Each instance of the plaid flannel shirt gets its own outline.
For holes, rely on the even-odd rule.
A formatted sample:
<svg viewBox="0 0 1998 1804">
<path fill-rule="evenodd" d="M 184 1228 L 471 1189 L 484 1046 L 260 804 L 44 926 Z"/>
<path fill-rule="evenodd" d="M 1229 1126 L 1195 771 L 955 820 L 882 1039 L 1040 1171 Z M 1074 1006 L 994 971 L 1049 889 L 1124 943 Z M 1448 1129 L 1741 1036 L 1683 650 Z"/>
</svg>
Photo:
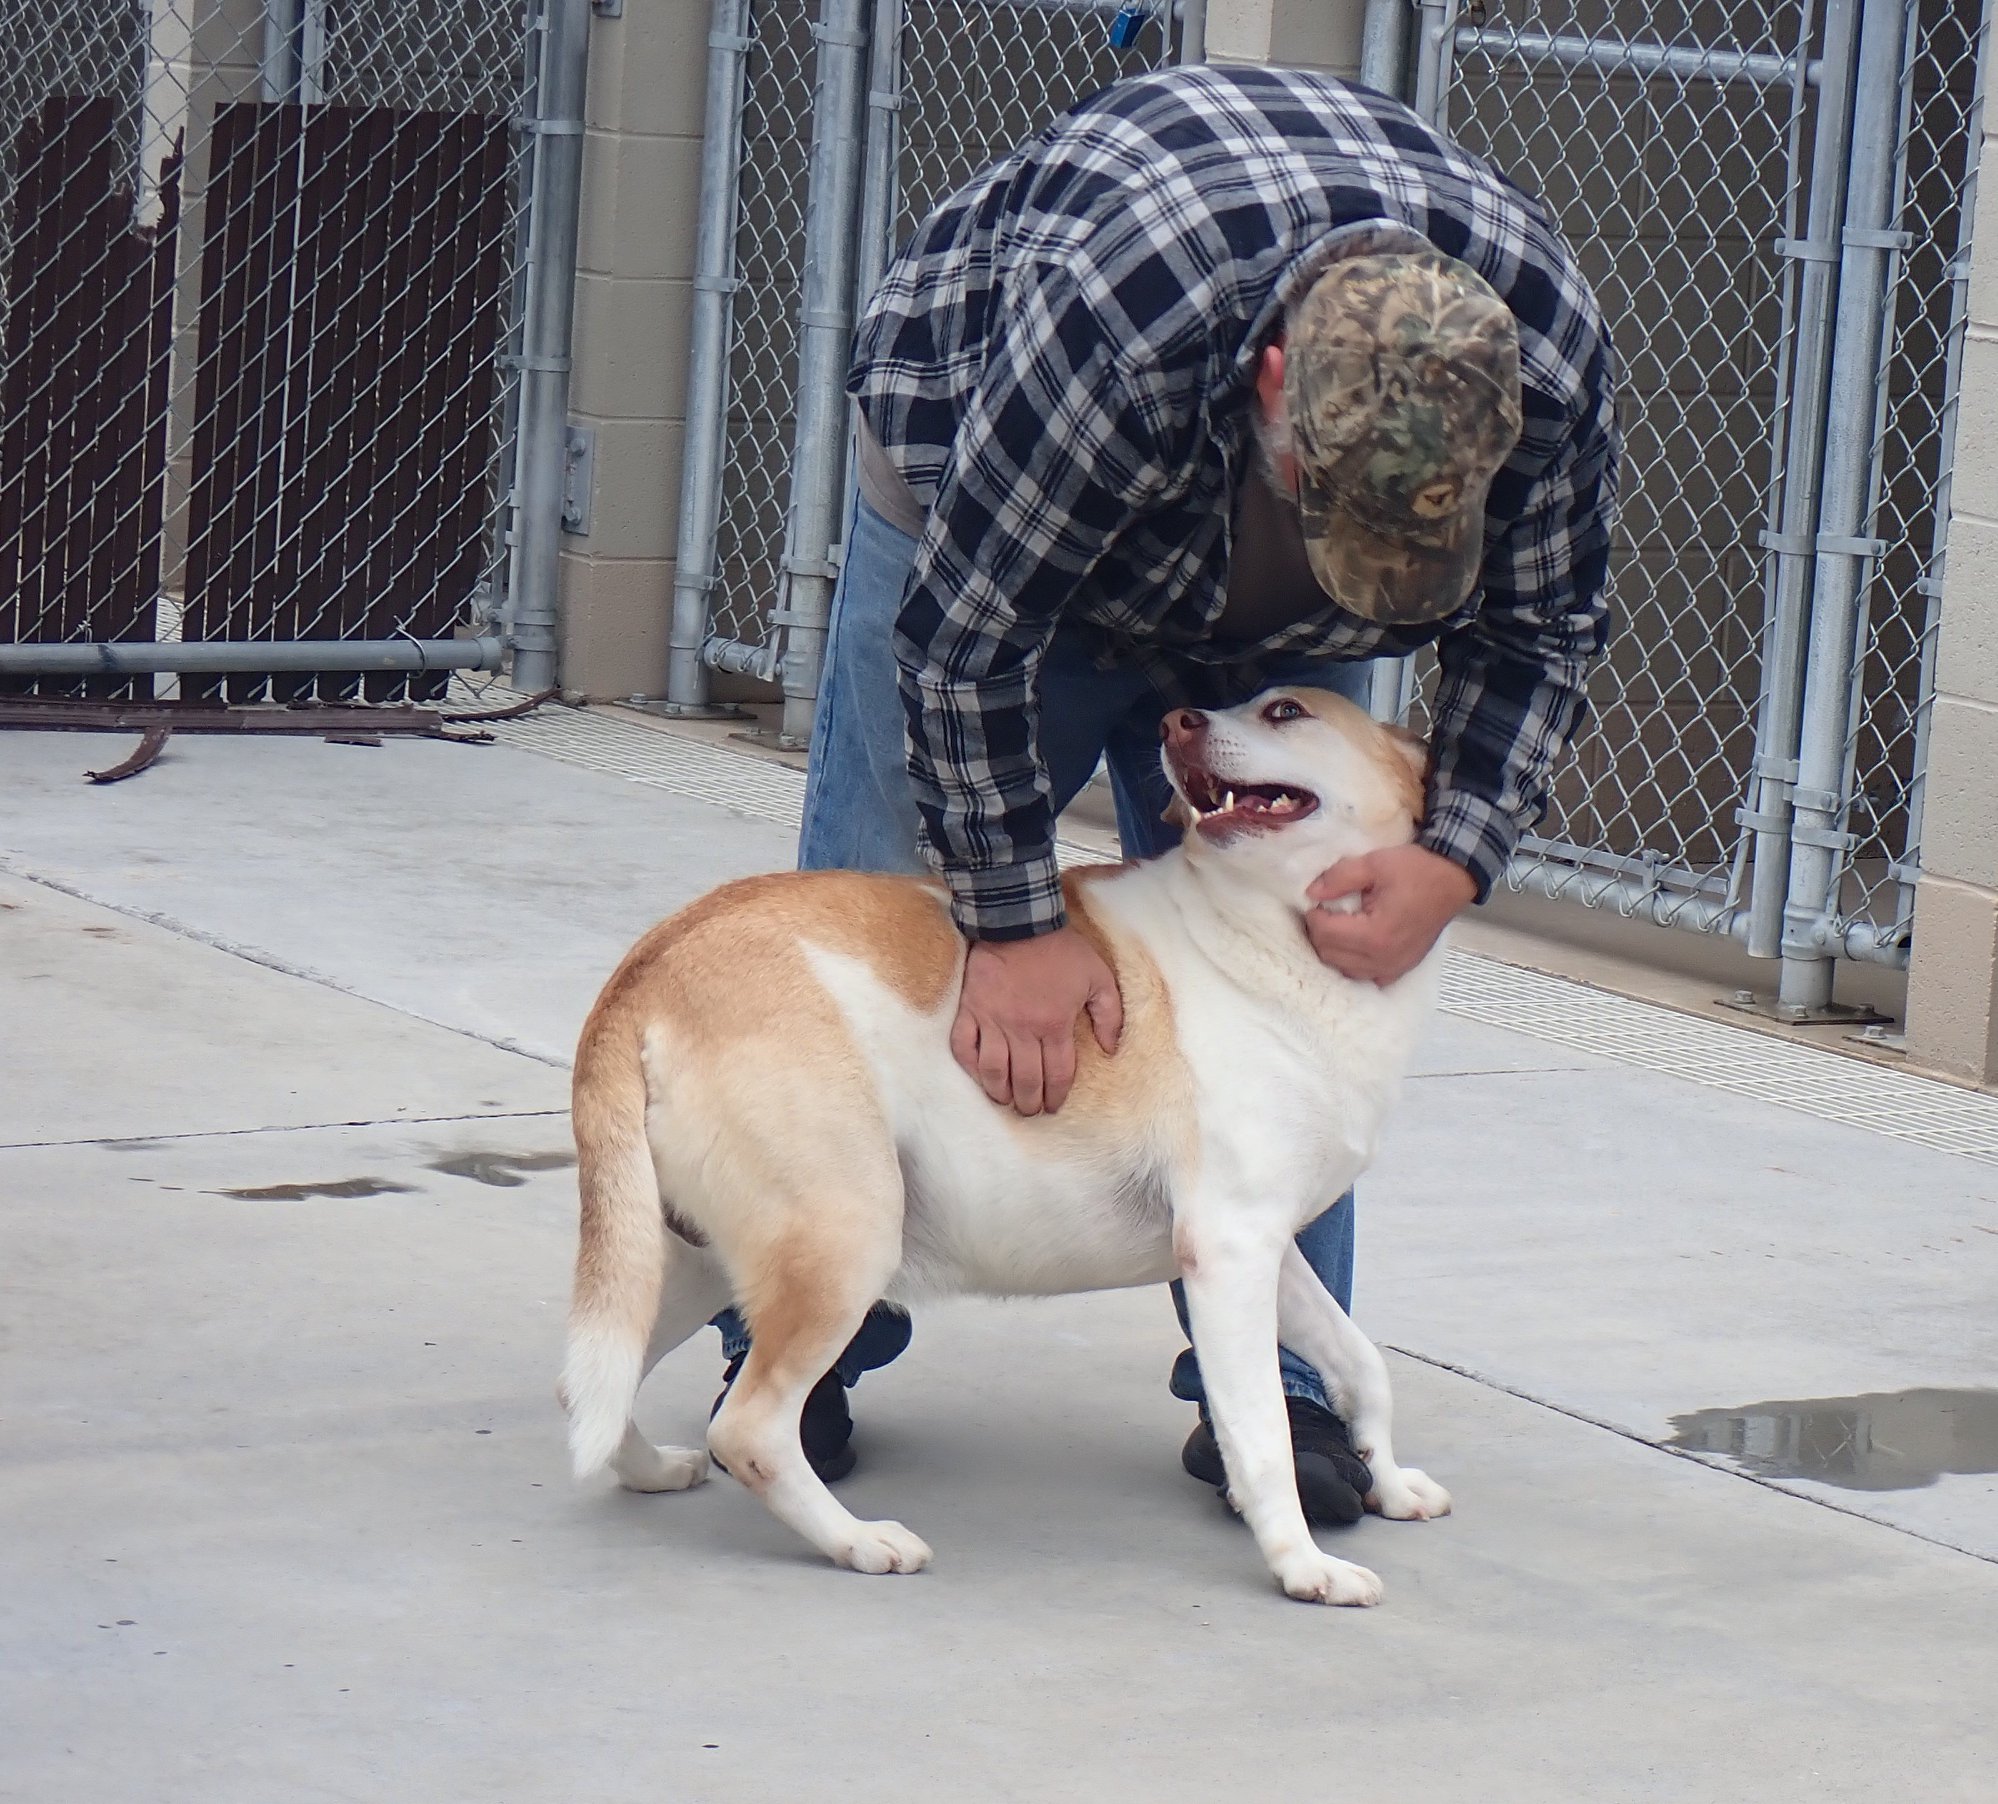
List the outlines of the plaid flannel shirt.
<svg viewBox="0 0 1998 1804">
<path fill-rule="evenodd" d="M 1534 201 L 1395 102 L 1326 76 L 1268 69 L 1189 66 L 1133 78 L 1083 103 L 930 214 L 891 266 L 860 326 L 849 388 L 890 459 L 930 509 L 896 631 L 913 780 L 931 854 L 951 886 L 958 925 L 976 939 L 1024 938 L 1063 924 L 1048 781 L 1036 754 L 1035 671 L 1058 622 L 1091 635 L 1103 660 L 1146 665 L 1165 706 L 1213 698 L 1223 665 L 1237 694 L 1269 655 L 1398 656 L 1437 640 L 1433 778 L 1421 842 L 1469 870 L 1482 900 L 1544 807 L 1552 765 L 1581 720 L 1585 674 L 1605 639 L 1603 594 L 1617 461 L 1612 362 L 1597 306 L 1568 248 Z M 1524 432 L 1489 493 L 1482 586 L 1458 614 L 1430 627 L 1385 628 L 1329 607 L 1255 646 L 1216 643 L 1209 630 L 1225 604 L 1233 499 L 1250 466 L 1254 367 L 1291 297 L 1329 251 L 1411 242 L 1411 235 L 1475 267 L 1507 302 L 1520 324 Z"/>
</svg>

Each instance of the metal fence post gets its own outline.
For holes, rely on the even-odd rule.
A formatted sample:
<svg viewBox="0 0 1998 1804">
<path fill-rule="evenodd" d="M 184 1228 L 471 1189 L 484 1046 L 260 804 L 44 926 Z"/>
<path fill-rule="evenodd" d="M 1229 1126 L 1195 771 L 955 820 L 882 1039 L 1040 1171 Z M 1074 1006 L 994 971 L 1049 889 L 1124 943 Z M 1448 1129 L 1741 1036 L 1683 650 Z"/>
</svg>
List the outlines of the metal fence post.
<svg viewBox="0 0 1998 1804">
<path fill-rule="evenodd" d="M 1409 58 L 1411 27 L 1419 19 L 1420 40 L 1414 107 L 1431 125 L 1442 131 L 1456 9 L 1451 0 L 1367 0 L 1363 24 L 1360 78 L 1365 85 L 1396 98 L 1407 98 L 1410 79 Z M 1369 709 L 1376 719 L 1398 723 L 1406 718 L 1413 703 L 1417 682 L 1414 657 L 1374 659 L 1369 670 Z"/>
<path fill-rule="evenodd" d="M 1808 637 L 1777 1012 L 1788 1019 L 1828 1019 L 1835 967 L 1835 881 L 1846 842 L 1846 753 L 1861 598 L 1866 567 L 1884 548 L 1871 536 L 1870 466 L 1888 330 L 1883 307 L 1890 258 L 1904 242 L 1893 226 L 1905 13 L 1897 0 L 1875 0 L 1863 8 L 1836 318 L 1829 381 L 1829 418 L 1837 424 L 1827 440 L 1815 558 L 1815 590 Z"/>
<path fill-rule="evenodd" d="M 854 290 L 856 307 L 863 306 L 886 270 L 899 202 L 899 172 L 903 94 L 902 45 L 905 23 L 904 0 L 874 0 L 870 49 L 861 208 Z"/>
<path fill-rule="evenodd" d="M 1179 0 L 1179 41 L 1176 61 L 1180 64 L 1196 64 L 1206 61 L 1207 0 Z M 1170 37 L 1171 11 L 1169 6 L 1164 28 Z"/>
<path fill-rule="evenodd" d="M 1393 98 L 1404 98 L 1408 63 L 1408 43 L 1411 14 L 1409 0 L 1366 0 L 1363 22 L 1359 77 L 1362 84 Z"/>
<path fill-rule="evenodd" d="M 734 312 L 736 239 L 747 55 L 751 47 L 749 0 L 714 0 L 711 24 L 683 466 L 666 697 L 672 711 L 700 712 L 709 705 L 709 676 L 701 653 L 710 633 L 712 595 L 716 580 Z"/>
<path fill-rule="evenodd" d="M 1825 446 L 1832 312 L 1840 230 L 1845 214 L 1860 0 L 1830 0 L 1826 14 L 1804 241 L 1780 241 L 1778 249 L 1800 264 L 1787 407 L 1777 410 L 1787 420 L 1779 519 L 1764 541 L 1775 566 L 1765 627 L 1753 770 L 1740 824 L 1755 836 L 1745 946 L 1753 957 L 1775 958 L 1781 951 L 1782 913 L 1788 877 L 1791 790 L 1797 779 L 1797 749 L 1804 678 L 1802 664 Z"/>
<path fill-rule="evenodd" d="M 770 622 L 784 631 L 782 744 L 804 745 L 810 738 L 834 580 L 833 547 L 839 536 L 848 425 L 845 378 L 850 358 L 857 226 L 869 38 L 866 0 L 826 0 L 813 33 L 819 47 L 809 168 L 800 312 L 800 357 L 789 510 L 780 594 Z"/>
<path fill-rule="evenodd" d="M 556 681 L 561 516 L 565 471 L 571 338 L 576 280 L 590 0 L 542 0 L 540 61 L 529 128 L 535 137 L 530 199 L 514 512 L 515 530 L 509 583 L 508 630 L 514 650 L 513 681 L 520 689 L 541 690 Z"/>
<path fill-rule="evenodd" d="M 1416 78 L 1412 107 L 1425 120 L 1441 129 L 1454 54 L 1454 43 L 1460 0 L 1416 0 L 1418 17 Z"/>
</svg>

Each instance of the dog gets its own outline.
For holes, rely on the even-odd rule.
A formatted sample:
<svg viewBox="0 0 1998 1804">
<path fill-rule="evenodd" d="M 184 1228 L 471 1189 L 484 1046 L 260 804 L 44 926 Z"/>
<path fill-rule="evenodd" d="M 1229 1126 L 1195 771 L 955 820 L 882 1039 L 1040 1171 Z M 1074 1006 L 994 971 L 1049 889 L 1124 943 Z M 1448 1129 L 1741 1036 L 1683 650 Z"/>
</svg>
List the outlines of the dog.
<svg viewBox="0 0 1998 1804">
<path fill-rule="evenodd" d="M 1299 1502 L 1276 1354 L 1279 1339 L 1316 1366 L 1374 1479 L 1367 1506 L 1389 1519 L 1430 1519 L 1450 1509 L 1443 1487 L 1394 1458 L 1388 1372 L 1292 1242 L 1372 1161 L 1381 1127 L 1434 1001 L 1439 953 L 1390 986 L 1351 981 L 1318 962 L 1303 927 L 1307 885 L 1343 857 L 1411 842 L 1423 808 L 1423 745 L 1328 692 L 1283 687 L 1227 712 L 1174 711 L 1161 730 L 1182 845 L 1154 860 L 1069 874 L 1067 914 L 1115 970 L 1125 1019 L 1114 1055 L 1078 1021 L 1074 1086 L 1060 1112 L 1025 1118 L 992 1102 L 949 1049 L 966 949 L 934 880 L 825 871 L 749 878 L 719 889 L 644 935 L 604 988 L 582 1031 L 572 1087 L 582 1221 L 562 1396 L 579 1478 L 610 1464 L 628 1489 L 675 1491 L 706 1478 L 708 1451 L 650 1445 L 630 1418 L 636 1391 L 653 1364 L 731 1302 L 749 1319 L 754 1347 L 706 1436 L 715 1459 L 833 1562 L 865 1573 L 917 1572 L 932 1550 L 899 1522 L 857 1520 L 814 1474 L 799 1443 L 801 1404 L 878 1299 L 911 1305 L 946 1294 L 1047 1295 L 1181 1280 L 1233 1504 L 1284 1593 L 1324 1604 L 1373 1605 L 1380 1579 L 1314 1544 Z"/>
</svg>

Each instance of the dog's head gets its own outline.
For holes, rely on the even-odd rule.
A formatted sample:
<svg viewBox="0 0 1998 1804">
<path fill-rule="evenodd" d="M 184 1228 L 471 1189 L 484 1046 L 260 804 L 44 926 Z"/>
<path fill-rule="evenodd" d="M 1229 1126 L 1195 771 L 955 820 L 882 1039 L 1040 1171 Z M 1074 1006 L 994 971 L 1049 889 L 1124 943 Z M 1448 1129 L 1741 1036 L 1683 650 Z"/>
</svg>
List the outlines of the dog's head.
<svg viewBox="0 0 1998 1804">
<path fill-rule="evenodd" d="M 1174 710 L 1162 722 L 1162 761 L 1176 798 L 1166 817 L 1183 826 L 1188 854 L 1200 861 L 1225 861 L 1229 873 L 1301 905 L 1304 888 L 1339 859 L 1412 842 L 1424 808 L 1427 746 L 1403 729 L 1374 722 L 1360 707 L 1328 691 L 1284 686 L 1266 692 L 1247 704 L 1223 711 Z"/>
</svg>

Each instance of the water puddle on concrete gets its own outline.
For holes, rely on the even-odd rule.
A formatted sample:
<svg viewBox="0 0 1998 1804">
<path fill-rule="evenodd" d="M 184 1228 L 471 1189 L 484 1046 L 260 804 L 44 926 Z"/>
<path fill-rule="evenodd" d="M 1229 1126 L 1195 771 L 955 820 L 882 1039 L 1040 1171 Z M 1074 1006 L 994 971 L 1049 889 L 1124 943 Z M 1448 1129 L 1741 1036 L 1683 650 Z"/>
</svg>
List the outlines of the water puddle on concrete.
<svg viewBox="0 0 1998 1804">
<path fill-rule="evenodd" d="M 1757 1476 L 1809 1480 L 1853 1491 L 1885 1491 L 1924 1488 L 1946 1474 L 1998 1473 L 1998 1389 L 1916 1389 L 1845 1397 L 1772 1401 L 1674 1416 L 1670 1446 L 1720 1455 Z"/>
<path fill-rule="evenodd" d="M 574 1154 L 561 1152 L 522 1154 L 487 1151 L 471 1151 L 432 1162 L 429 1169 L 496 1187 L 519 1187 L 527 1182 L 526 1174 L 569 1167 L 576 1163 Z"/>
<path fill-rule="evenodd" d="M 296 1202 L 321 1198 L 356 1199 L 388 1194 L 413 1193 L 416 1187 L 383 1178 L 359 1177 L 351 1179 L 313 1183 L 279 1184 L 265 1187 L 226 1189 L 215 1193 L 241 1200 L 264 1202 Z"/>
</svg>

